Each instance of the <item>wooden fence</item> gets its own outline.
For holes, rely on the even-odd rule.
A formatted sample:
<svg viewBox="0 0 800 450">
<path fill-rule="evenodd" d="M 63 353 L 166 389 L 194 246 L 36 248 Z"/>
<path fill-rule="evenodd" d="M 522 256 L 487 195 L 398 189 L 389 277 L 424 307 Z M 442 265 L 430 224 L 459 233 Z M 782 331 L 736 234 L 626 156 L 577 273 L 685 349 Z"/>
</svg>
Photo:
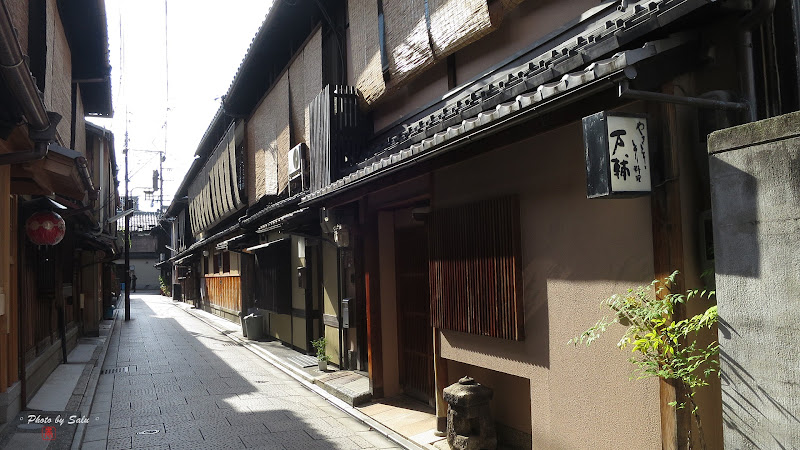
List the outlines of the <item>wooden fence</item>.
<svg viewBox="0 0 800 450">
<path fill-rule="evenodd" d="M 205 275 L 206 289 L 209 303 L 214 306 L 237 312 L 241 311 L 241 284 L 239 275 Z"/>
</svg>

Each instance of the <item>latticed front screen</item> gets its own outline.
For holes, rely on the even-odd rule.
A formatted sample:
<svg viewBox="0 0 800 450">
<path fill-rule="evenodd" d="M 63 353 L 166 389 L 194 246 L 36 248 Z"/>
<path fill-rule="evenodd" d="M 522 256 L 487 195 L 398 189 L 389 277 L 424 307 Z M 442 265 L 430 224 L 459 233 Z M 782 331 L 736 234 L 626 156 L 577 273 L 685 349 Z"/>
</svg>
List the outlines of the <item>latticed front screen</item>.
<svg viewBox="0 0 800 450">
<path fill-rule="evenodd" d="M 434 210 L 429 219 L 429 262 L 432 323 L 434 327 L 507 339 L 520 340 L 524 338 L 524 319 L 521 290 L 521 260 L 519 220 L 519 205 L 517 197 L 511 196 L 446 209 Z"/>
</svg>

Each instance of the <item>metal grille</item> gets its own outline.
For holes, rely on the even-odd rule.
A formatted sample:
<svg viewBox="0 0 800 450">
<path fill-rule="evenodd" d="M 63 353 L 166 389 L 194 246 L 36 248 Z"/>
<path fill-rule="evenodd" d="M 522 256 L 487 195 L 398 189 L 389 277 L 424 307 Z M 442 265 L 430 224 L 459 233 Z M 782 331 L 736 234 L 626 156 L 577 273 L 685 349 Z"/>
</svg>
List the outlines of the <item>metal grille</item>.
<svg viewBox="0 0 800 450">
<path fill-rule="evenodd" d="M 105 369 L 101 371 L 102 376 L 103 375 L 107 374 L 124 373 L 128 373 L 129 371 L 129 367 L 125 366 L 127 367 L 120 367 Z"/>
<path fill-rule="evenodd" d="M 433 326 L 446 329 L 507 339 L 520 340 L 524 339 L 523 308 L 521 290 L 521 272 L 518 199 L 512 196 L 458 207 L 432 211 L 430 218 L 429 237 L 431 308 Z"/>
</svg>

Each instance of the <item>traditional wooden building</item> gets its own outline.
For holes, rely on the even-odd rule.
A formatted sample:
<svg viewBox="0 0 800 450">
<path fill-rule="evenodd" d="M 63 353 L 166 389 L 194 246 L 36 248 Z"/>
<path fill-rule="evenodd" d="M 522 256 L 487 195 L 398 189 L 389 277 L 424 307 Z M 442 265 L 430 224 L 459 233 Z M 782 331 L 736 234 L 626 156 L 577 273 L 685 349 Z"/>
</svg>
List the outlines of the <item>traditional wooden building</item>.
<svg viewBox="0 0 800 450">
<path fill-rule="evenodd" d="M 190 172 L 185 193 L 189 207 L 176 216 L 174 238 L 188 240 L 189 222 L 197 240 L 172 257 L 174 262 L 197 261 L 193 274 L 202 274 L 199 297 L 214 304 L 231 300 L 230 318 L 254 308 L 264 313 L 268 334 L 300 350 L 306 349 L 309 338 L 326 335 L 334 364 L 369 372 L 373 397 L 410 395 L 434 406 L 443 428 L 446 410 L 441 389 L 467 374 L 495 390 L 492 403 L 501 441 L 510 446 L 544 448 L 685 448 L 687 435 L 697 437 L 686 412 L 669 406 L 677 394 L 673 385 L 653 379 L 630 382 L 631 365 L 610 339 L 579 351 L 565 343 L 597 321 L 601 298 L 681 271 L 681 289 L 702 286 L 699 274 L 713 264 L 706 134 L 714 130 L 799 109 L 796 1 L 759 2 L 752 8 L 738 3 L 697 0 L 612 1 L 444 1 L 416 2 L 348 0 L 321 4 L 277 2 L 266 18 L 198 152 L 203 159 L 213 145 L 225 149 L 224 130 L 242 130 L 245 159 L 232 161 L 245 188 L 224 179 L 225 169 L 205 163 L 210 177 L 197 177 L 202 163 Z M 721 448 L 723 427 L 719 381 L 698 394 L 707 445 Z M 236 266 L 239 290 L 223 300 L 209 290 L 209 278 L 225 277 Z M 234 186 L 247 195 L 236 198 L 222 192 Z M 679 314 L 691 314 L 709 305 L 698 304 Z"/>
<path fill-rule="evenodd" d="M 118 251 L 115 226 L 109 222 L 117 207 L 116 171 L 112 133 L 87 123 L 85 115 L 110 117 L 112 113 L 105 10 L 100 1 L 59 2 L 55 0 L 18 1 L 5 0 L 0 3 L 0 65 L 2 72 L 0 83 L 0 423 L 15 415 L 36 392 L 55 367 L 62 362 L 80 334 L 96 334 L 105 296 L 110 295 L 110 263 Z M 64 220 L 63 240 L 56 245 L 36 245 L 26 235 L 26 226 L 35 230 L 40 223 L 27 221 L 42 211 L 58 213 Z"/>
</svg>

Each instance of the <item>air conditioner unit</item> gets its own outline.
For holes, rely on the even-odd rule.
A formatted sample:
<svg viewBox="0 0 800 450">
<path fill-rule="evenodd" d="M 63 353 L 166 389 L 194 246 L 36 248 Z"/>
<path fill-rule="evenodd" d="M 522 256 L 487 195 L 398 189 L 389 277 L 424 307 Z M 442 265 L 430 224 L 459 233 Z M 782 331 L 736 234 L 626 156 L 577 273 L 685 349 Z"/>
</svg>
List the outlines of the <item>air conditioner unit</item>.
<svg viewBox="0 0 800 450">
<path fill-rule="evenodd" d="M 300 143 L 291 149 L 288 153 L 288 177 L 290 181 L 302 175 L 303 169 L 303 159 L 304 153 L 307 148 L 306 143 Z"/>
</svg>

